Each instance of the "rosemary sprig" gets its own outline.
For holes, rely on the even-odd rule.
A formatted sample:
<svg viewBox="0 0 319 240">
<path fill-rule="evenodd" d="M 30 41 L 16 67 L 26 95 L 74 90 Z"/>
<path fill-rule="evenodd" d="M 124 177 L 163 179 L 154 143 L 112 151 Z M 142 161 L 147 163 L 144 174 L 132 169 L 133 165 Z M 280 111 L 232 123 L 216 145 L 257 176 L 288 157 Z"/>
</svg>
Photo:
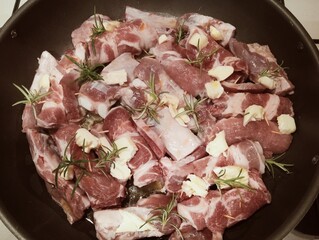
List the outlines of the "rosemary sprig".
<svg viewBox="0 0 319 240">
<path fill-rule="evenodd" d="M 282 67 L 283 63 L 282 61 L 281 64 L 279 64 L 276 68 L 272 69 L 269 67 L 263 70 L 259 73 L 259 77 L 266 77 L 273 78 L 278 77 L 281 70 L 285 69 L 285 67 Z"/>
<path fill-rule="evenodd" d="M 68 150 L 71 144 L 74 140 L 76 136 L 73 136 L 68 143 L 63 153 L 62 160 L 59 164 L 57 168 L 52 171 L 55 173 L 55 185 L 58 189 L 58 176 L 61 175 L 65 177 L 69 170 L 73 167 L 77 167 L 81 171 L 79 175 L 76 179 L 74 187 L 72 191 L 72 197 L 75 191 L 79 184 L 82 178 L 90 172 L 87 169 L 84 164 L 88 164 L 91 162 L 96 162 L 95 168 L 96 168 L 103 173 L 105 173 L 103 169 L 105 168 L 107 163 L 114 164 L 114 160 L 119 156 L 120 151 L 124 150 L 127 147 L 123 147 L 119 149 L 115 143 L 111 143 L 111 149 L 104 146 L 102 146 L 97 150 L 98 154 L 98 158 L 92 159 L 91 160 L 85 157 L 84 150 L 82 155 L 84 155 L 82 159 L 75 160 L 72 156 L 68 156 Z M 82 151 L 85 145 L 85 141 L 83 141 Z"/>
<path fill-rule="evenodd" d="M 204 53 L 203 49 L 200 49 L 200 39 L 198 39 L 197 46 L 197 51 L 196 58 L 193 60 L 188 58 L 188 63 L 194 66 L 196 66 L 200 68 L 200 70 L 202 70 L 202 66 L 205 60 L 210 58 L 213 55 L 220 49 L 216 48 L 207 53 Z"/>
<path fill-rule="evenodd" d="M 280 169 L 288 174 L 290 174 L 291 173 L 289 169 L 286 167 L 293 167 L 294 165 L 295 164 L 291 164 L 281 163 L 277 161 L 277 160 L 281 158 L 285 153 L 283 153 L 279 155 L 270 159 L 266 159 L 265 162 L 265 163 L 267 170 L 272 174 L 273 178 L 275 174 L 274 167 L 276 167 Z"/>
<path fill-rule="evenodd" d="M 132 107 L 127 104 L 123 104 L 124 107 L 134 115 L 135 115 L 135 119 L 149 119 L 153 120 L 157 123 L 159 123 L 158 115 L 158 111 L 159 109 L 162 105 L 160 101 L 160 95 L 166 92 L 162 92 L 158 93 L 156 92 L 155 83 L 155 76 L 153 72 L 151 72 L 150 77 L 150 81 L 149 79 L 148 86 L 149 90 L 145 90 L 145 91 L 148 95 L 151 98 L 145 104 L 140 107 L 136 108 Z"/>
<path fill-rule="evenodd" d="M 91 40 L 91 44 L 93 51 L 94 55 L 96 55 L 95 41 L 97 37 L 104 33 L 106 30 L 103 24 L 103 21 L 101 17 L 96 15 L 96 10 L 94 7 L 94 23 L 91 29 L 92 33 L 90 36 Z"/>
<path fill-rule="evenodd" d="M 245 189 L 252 190 L 252 188 L 246 184 L 245 184 L 239 181 L 245 178 L 246 177 L 242 175 L 242 170 L 241 168 L 237 176 L 232 178 L 225 179 L 221 178 L 225 175 L 226 171 L 224 168 L 218 175 L 216 179 L 214 179 L 214 183 L 215 183 L 218 190 L 221 191 L 223 185 L 225 185 L 231 188 L 241 188 Z"/>
<path fill-rule="evenodd" d="M 78 81 L 80 85 L 84 84 L 86 82 L 97 80 L 103 80 L 102 76 L 98 73 L 97 72 L 98 68 L 102 66 L 103 65 L 90 66 L 90 64 L 85 62 L 79 62 L 74 58 L 70 56 L 66 55 L 65 56 L 66 58 L 78 67 L 78 69 L 74 69 L 79 72 L 80 72 L 80 77 L 75 80 Z"/>
<path fill-rule="evenodd" d="M 113 142 L 112 144 L 111 142 L 111 149 L 105 146 L 102 147 L 98 149 L 98 155 L 99 157 L 93 160 L 96 164 L 95 167 L 98 168 L 105 168 L 107 163 L 109 163 L 114 166 L 114 160 L 119 157 L 119 153 L 123 150 L 127 148 L 128 147 L 123 147 L 119 149 L 118 149 L 117 145 Z M 107 149 L 107 151 L 104 150 Z"/>
<path fill-rule="evenodd" d="M 57 168 L 53 170 L 53 172 L 55 175 L 55 185 L 58 189 L 58 178 L 59 174 L 65 176 L 70 169 L 72 167 L 76 167 L 80 169 L 81 171 L 79 177 L 77 177 L 74 187 L 73 187 L 71 196 L 73 196 L 75 192 L 77 187 L 78 187 L 79 183 L 85 174 L 89 174 L 88 173 L 87 169 L 82 165 L 89 162 L 88 161 L 87 159 L 77 160 L 75 160 L 71 158 L 67 158 L 67 159 L 62 160 L 59 164 Z"/>
<path fill-rule="evenodd" d="M 180 233 L 180 231 L 178 228 L 178 227 L 171 223 L 169 223 L 169 220 L 173 217 L 171 216 L 176 216 L 182 220 L 184 220 L 184 218 L 182 216 L 175 212 L 173 212 L 173 210 L 177 202 L 175 194 L 173 194 L 171 199 L 169 203 L 165 206 L 164 207 L 156 208 L 151 211 L 151 213 L 154 213 L 154 215 L 147 219 L 140 227 L 141 228 L 147 224 L 153 222 L 158 222 L 161 224 L 162 230 L 163 230 L 166 225 L 173 227 L 174 229 Z M 180 236 L 182 236 L 181 233 Z"/>
<path fill-rule="evenodd" d="M 184 29 L 184 24 L 185 20 L 184 18 L 182 22 L 178 21 L 177 23 L 177 27 L 176 42 L 177 44 L 182 40 L 184 39 L 187 33 Z"/>
<path fill-rule="evenodd" d="M 58 176 L 61 175 L 65 177 L 71 167 L 75 167 L 80 168 L 81 172 L 79 176 L 76 180 L 75 184 L 72 190 L 71 196 L 72 198 L 77 188 L 79 184 L 79 183 L 84 176 L 84 175 L 89 173 L 83 164 L 89 163 L 87 162 L 90 160 L 86 159 L 76 160 L 72 159 L 72 156 L 68 156 L 67 152 L 72 142 L 75 138 L 75 136 L 73 136 L 68 143 L 65 149 L 64 148 L 64 153 L 62 157 L 62 161 L 59 164 L 57 168 L 52 171 L 55 175 L 55 185 L 58 189 Z"/>
<path fill-rule="evenodd" d="M 13 83 L 13 84 L 23 95 L 25 99 L 17 102 L 12 105 L 13 106 L 15 106 L 19 104 L 29 104 L 32 106 L 33 106 L 37 103 L 38 103 L 46 96 L 52 92 L 40 93 L 40 92 L 35 90 L 33 91 L 28 90 L 25 86 L 21 85 L 21 87 Z"/>
<path fill-rule="evenodd" d="M 175 117 L 176 118 L 180 117 L 180 116 L 185 114 L 192 117 L 194 120 L 197 132 L 200 131 L 200 127 L 198 121 L 198 106 L 204 102 L 208 98 L 197 99 L 189 95 L 189 97 L 186 96 L 188 95 L 184 95 L 184 101 L 186 105 L 184 108 L 185 110 L 182 112 L 178 113 Z"/>
</svg>

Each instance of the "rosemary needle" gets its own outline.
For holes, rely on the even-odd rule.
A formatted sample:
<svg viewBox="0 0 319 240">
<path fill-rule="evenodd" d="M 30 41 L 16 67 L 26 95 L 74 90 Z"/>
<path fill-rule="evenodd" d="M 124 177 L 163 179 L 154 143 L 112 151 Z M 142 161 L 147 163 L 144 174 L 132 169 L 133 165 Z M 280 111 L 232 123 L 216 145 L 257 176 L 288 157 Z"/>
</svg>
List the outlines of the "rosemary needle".
<svg viewBox="0 0 319 240">
<path fill-rule="evenodd" d="M 41 93 L 40 92 L 35 90 L 33 91 L 28 90 L 25 86 L 21 85 L 21 87 L 13 83 L 14 86 L 22 93 L 25 98 L 26 99 L 17 102 L 12 105 L 13 106 L 20 104 L 29 104 L 33 106 L 50 93 L 51 92 Z"/>
<path fill-rule="evenodd" d="M 96 10 L 94 7 L 94 23 L 91 29 L 92 33 L 90 36 L 91 40 L 91 44 L 93 51 L 94 55 L 96 55 L 95 41 L 97 37 L 104 33 L 106 30 L 104 26 L 103 21 L 101 17 L 96 15 Z"/>
<path fill-rule="evenodd" d="M 78 69 L 74 69 L 79 72 L 80 72 L 80 77 L 75 80 L 78 81 L 80 85 L 84 84 L 86 82 L 97 80 L 103 80 L 102 76 L 98 73 L 97 72 L 98 68 L 104 65 L 100 65 L 92 66 L 88 63 L 84 62 L 79 62 L 74 58 L 70 56 L 66 55 L 65 56 L 66 58 L 78 67 Z"/>
<path fill-rule="evenodd" d="M 65 177 L 67 173 L 71 167 L 76 167 L 80 170 L 80 174 L 77 176 L 74 187 L 72 191 L 72 197 L 82 178 L 90 173 L 85 166 L 85 164 L 89 164 L 92 162 L 96 163 L 95 168 L 105 174 L 104 169 L 107 163 L 114 164 L 114 160 L 118 157 L 120 152 L 127 147 L 123 147 L 119 149 L 115 143 L 111 143 L 111 149 L 104 146 L 99 147 L 101 148 L 96 149 L 98 157 L 94 159 L 88 159 L 83 151 L 83 158 L 75 160 L 72 156 L 68 156 L 67 152 L 75 138 L 75 136 L 73 136 L 68 143 L 65 149 L 64 148 L 64 153 L 62 157 L 62 161 L 59 164 L 57 168 L 52 171 L 55 173 L 55 184 L 58 188 L 58 175 Z M 84 149 L 85 141 L 83 141 L 83 145 L 82 149 Z"/>
<path fill-rule="evenodd" d="M 166 206 L 158 208 L 153 209 L 151 212 L 155 213 L 155 214 L 146 220 L 145 223 L 140 226 L 140 228 L 141 228 L 147 224 L 153 222 L 158 222 L 162 225 L 162 231 L 166 225 L 168 225 L 172 227 L 177 231 L 180 233 L 179 231 L 180 231 L 177 226 L 169 222 L 172 216 L 176 216 L 182 220 L 184 220 L 184 218 L 180 215 L 177 213 L 173 212 L 174 207 L 175 207 L 177 202 L 175 194 L 173 194 L 171 199 L 169 203 Z"/>
<path fill-rule="evenodd" d="M 288 167 L 292 167 L 295 165 L 293 164 L 281 163 L 277 161 L 277 160 L 281 158 L 285 153 L 283 153 L 270 159 L 266 159 L 265 161 L 265 165 L 267 169 L 271 174 L 274 178 L 275 172 L 274 167 L 276 167 L 285 172 L 288 174 L 290 174 L 291 173 Z"/>
<path fill-rule="evenodd" d="M 185 114 L 192 117 L 195 123 L 197 133 L 200 129 L 200 127 L 198 121 L 198 106 L 208 99 L 207 98 L 197 99 L 191 96 L 184 95 L 184 101 L 186 105 L 184 108 L 184 111 L 181 112 L 176 115 L 175 118 L 177 118 Z"/>
</svg>

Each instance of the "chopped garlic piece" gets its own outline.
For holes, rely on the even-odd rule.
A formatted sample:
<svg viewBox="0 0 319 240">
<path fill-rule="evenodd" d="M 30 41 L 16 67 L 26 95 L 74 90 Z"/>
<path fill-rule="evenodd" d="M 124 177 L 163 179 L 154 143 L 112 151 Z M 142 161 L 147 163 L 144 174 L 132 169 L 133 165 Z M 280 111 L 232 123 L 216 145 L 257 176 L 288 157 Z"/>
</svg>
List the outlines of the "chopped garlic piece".
<svg viewBox="0 0 319 240">
<path fill-rule="evenodd" d="M 215 41 L 223 40 L 223 36 L 219 30 L 213 26 L 210 26 L 209 30 L 210 32 L 211 37 L 213 37 Z"/>
<path fill-rule="evenodd" d="M 48 74 L 44 74 L 40 79 L 38 83 L 38 91 L 41 93 L 45 93 L 49 91 L 50 85 L 50 76 Z"/>
<path fill-rule="evenodd" d="M 296 126 L 294 118 L 287 114 L 281 114 L 281 115 L 277 117 L 278 127 L 280 132 L 284 134 L 290 134 L 296 131 Z"/>
<path fill-rule="evenodd" d="M 94 107 L 93 107 L 91 99 L 90 99 L 86 96 L 80 93 L 78 95 L 78 101 L 79 105 L 89 111 L 93 111 Z"/>
<path fill-rule="evenodd" d="M 124 148 L 120 151 L 119 152 L 119 158 L 124 162 L 129 162 L 133 157 L 136 153 L 138 149 L 134 142 L 133 141 L 130 136 L 122 136 L 114 141 L 117 147 L 117 149 L 119 149 Z"/>
<path fill-rule="evenodd" d="M 97 112 L 101 118 L 102 116 L 103 120 L 107 115 L 108 111 L 108 107 L 103 103 L 100 103 L 99 105 L 98 103 Z"/>
<path fill-rule="evenodd" d="M 209 186 L 211 186 L 205 180 L 193 174 L 189 174 L 187 177 L 188 180 L 182 182 L 182 191 L 189 197 L 193 195 L 195 196 L 199 196 L 204 197 L 207 195 Z"/>
<path fill-rule="evenodd" d="M 47 102 L 46 100 L 42 106 L 42 111 L 46 109 L 53 108 L 55 108 L 59 106 L 56 102 L 48 100 Z"/>
<path fill-rule="evenodd" d="M 189 45 L 190 44 L 194 46 L 199 48 L 197 49 L 200 50 L 205 47 L 207 46 L 208 42 L 208 40 L 206 36 L 202 34 L 198 33 L 193 33 L 189 41 Z"/>
<path fill-rule="evenodd" d="M 224 130 L 216 134 L 216 136 L 214 140 L 209 142 L 206 147 L 206 152 L 210 155 L 214 157 L 217 157 L 228 149 L 228 145 L 225 138 L 225 134 Z"/>
<path fill-rule="evenodd" d="M 240 166 L 226 166 L 224 167 L 215 167 L 213 170 L 216 175 L 222 180 L 236 179 L 235 182 L 248 186 L 249 181 L 249 177 L 247 169 L 239 167 Z M 220 186 L 221 189 L 227 188 L 231 187 L 229 185 L 221 183 Z"/>
<path fill-rule="evenodd" d="M 187 127 L 186 122 L 187 124 L 190 120 L 189 116 L 186 114 L 180 114 L 181 113 L 185 111 L 185 109 L 184 108 L 176 109 L 174 106 L 170 105 L 169 106 L 169 111 L 171 115 L 181 126 L 186 127 Z M 181 116 L 176 117 L 176 115 L 178 115 L 179 113 L 180 115 Z"/>
<path fill-rule="evenodd" d="M 173 108 L 177 109 L 179 104 L 179 98 L 174 95 L 168 93 L 165 93 L 161 94 L 161 104 L 167 105 L 169 106 L 170 104 Z"/>
<path fill-rule="evenodd" d="M 80 147 L 84 147 L 84 152 L 89 153 L 91 149 L 94 149 L 100 146 L 100 142 L 99 139 L 89 132 L 87 129 L 83 128 L 79 128 L 76 132 L 75 140 L 77 145 Z"/>
<path fill-rule="evenodd" d="M 264 119 L 264 116 L 265 112 L 263 107 L 259 105 L 251 105 L 245 109 L 244 117 L 243 121 L 243 125 L 245 126 L 251 121 L 256 121 Z"/>
<path fill-rule="evenodd" d="M 114 160 L 113 164 L 111 164 L 110 169 L 110 173 L 113 177 L 118 179 L 122 181 L 125 181 L 129 179 L 131 175 L 131 171 L 129 167 L 128 167 L 126 162 L 121 160 L 122 159 L 118 158 Z"/>
<path fill-rule="evenodd" d="M 107 22 L 103 22 L 103 25 L 106 31 L 111 32 L 116 28 L 119 27 L 120 23 L 119 21 L 105 21 Z"/>
<path fill-rule="evenodd" d="M 132 81 L 131 86 L 132 86 L 138 89 L 143 89 L 147 88 L 147 84 L 146 86 L 145 82 L 138 78 L 136 78 Z"/>
<path fill-rule="evenodd" d="M 265 76 L 263 76 L 259 78 L 258 81 L 261 84 L 266 87 L 266 88 L 271 89 L 271 90 L 276 88 L 276 84 L 275 80 L 272 79 L 272 78 Z"/>
<path fill-rule="evenodd" d="M 133 233 L 141 231 L 157 231 L 157 229 L 153 227 L 150 223 L 145 223 L 145 220 L 141 218 L 135 214 L 130 212 L 123 209 L 119 209 L 122 219 L 121 223 L 117 229 L 116 228 L 116 233 L 127 233 L 131 232 Z"/>
<path fill-rule="evenodd" d="M 230 76 L 231 76 L 234 71 L 234 68 L 231 66 L 218 66 L 213 68 L 208 71 L 208 75 L 209 75 L 216 78 L 218 81 L 222 81 L 226 79 Z"/>
<path fill-rule="evenodd" d="M 127 83 L 127 72 L 123 69 L 119 70 L 118 70 L 106 73 L 103 77 L 104 81 L 108 84 L 112 85 L 116 84 L 123 85 L 126 81 Z"/>
<path fill-rule="evenodd" d="M 108 139 L 104 136 L 102 137 L 100 137 L 99 140 L 101 148 L 106 152 L 112 151 L 113 149 Z"/>
<path fill-rule="evenodd" d="M 74 166 L 70 165 L 72 166 L 67 167 L 67 169 L 63 169 L 62 171 L 62 169 L 58 172 L 60 172 L 60 175 L 63 179 L 69 181 L 67 180 L 72 180 L 74 177 Z"/>
<path fill-rule="evenodd" d="M 223 94 L 224 90 L 224 89 L 219 81 L 213 81 L 206 83 L 205 86 L 208 98 L 214 99 L 218 98 Z"/>
<path fill-rule="evenodd" d="M 168 41 L 168 37 L 164 34 L 162 34 L 158 39 L 158 44 L 161 44 L 167 41 Z"/>
</svg>

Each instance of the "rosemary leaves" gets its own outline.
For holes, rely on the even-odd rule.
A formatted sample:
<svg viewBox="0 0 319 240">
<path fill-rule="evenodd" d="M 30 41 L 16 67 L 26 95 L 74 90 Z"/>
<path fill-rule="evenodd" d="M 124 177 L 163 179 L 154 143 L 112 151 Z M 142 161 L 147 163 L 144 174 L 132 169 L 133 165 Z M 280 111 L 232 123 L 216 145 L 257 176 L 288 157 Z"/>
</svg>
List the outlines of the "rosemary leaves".
<svg viewBox="0 0 319 240">
<path fill-rule="evenodd" d="M 21 85 L 21 87 L 13 83 L 13 84 L 23 95 L 25 99 L 17 102 L 12 105 L 13 106 L 15 106 L 19 104 L 30 104 L 33 108 L 35 104 L 40 102 L 43 98 L 49 94 L 51 93 L 49 92 L 43 93 L 39 93 L 41 92 L 35 90 L 33 91 L 28 90 L 25 86 Z"/>
<path fill-rule="evenodd" d="M 195 123 L 197 133 L 199 130 L 200 132 L 200 128 L 198 120 L 198 106 L 207 100 L 207 98 L 198 99 L 193 97 L 189 95 L 184 95 L 184 100 L 185 104 L 184 111 L 179 113 L 174 117 L 176 118 L 181 116 L 184 114 L 185 114 L 192 117 Z"/>
<path fill-rule="evenodd" d="M 155 81 L 155 74 L 152 72 L 150 75 L 150 79 L 148 83 L 148 89 L 144 91 L 147 95 L 147 99 L 146 103 L 139 107 L 134 108 L 134 107 L 127 105 L 129 104 L 124 104 L 124 107 L 134 115 L 136 120 L 140 119 L 144 119 L 153 120 L 157 123 L 159 123 L 158 114 L 158 112 L 162 106 L 162 104 L 160 100 L 160 95 L 166 92 L 162 92 L 158 93 L 156 92 Z"/>
<path fill-rule="evenodd" d="M 175 194 L 173 194 L 170 201 L 165 207 L 156 208 L 150 212 L 154 214 L 152 216 L 146 220 L 144 224 L 139 227 L 141 228 L 144 226 L 149 223 L 159 223 L 163 231 L 166 226 L 171 227 L 172 227 L 177 231 L 179 232 L 179 227 L 172 223 L 174 221 L 171 221 L 174 216 L 180 219 L 180 220 L 184 220 L 184 218 L 175 211 L 174 210 L 175 206 L 176 208 L 177 200 Z"/>
<path fill-rule="evenodd" d="M 227 168 L 227 167 L 221 169 L 217 174 L 217 178 L 213 180 L 218 190 L 221 191 L 221 189 L 230 187 L 231 188 L 242 188 L 251 190 L 252 189 L 248 184 L 248 175 L 247 170 L 234 166 L 229 166 L 227 170 Z M 228 172 L 226 171 L 229 170 L 234 171 L 230 169 L 230 167 L 234 167 L 239 168 L 238 174 L 233 177 L 231 177 L 227 176 Z"/>
<path fill-rule="evenodd" d="M 98 69 L 104 65 L 98 65 L 92 66 L 87 62 L 79 62 L 74 58 L 70 56 L 66 55 L 65 56 L 66 58 L 78 67 L 78 69 L 74 69 L 79 72 L 80 72 L 80 77 L 75 80 L 81 85 L 85 83 L 86 82 L 98 80 L 103 80 L 102 76 L 98 73 Z"/>
<path fill-rule="evenodd" d="M 271 174 L 274 178 L 275 174 L 275 168 L 277 168 L 289 174 L 291 173 L 289 169 L 287 168 L 295 166 L 294 165 L 294 164 L 281 163 L 277 161 L 277 160 L 281 158 L 285 153 L 284 153 L 270 159 L 266 159 L 265 161 L 265 165 L 267 169 Z"/>
</svg>

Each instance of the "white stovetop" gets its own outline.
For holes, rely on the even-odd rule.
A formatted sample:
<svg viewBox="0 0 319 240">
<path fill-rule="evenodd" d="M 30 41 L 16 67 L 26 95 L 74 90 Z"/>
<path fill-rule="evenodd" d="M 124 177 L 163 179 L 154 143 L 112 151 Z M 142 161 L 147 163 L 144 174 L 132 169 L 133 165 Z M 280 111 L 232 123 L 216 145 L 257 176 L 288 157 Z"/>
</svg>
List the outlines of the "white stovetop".
<svg viewBox="0 0 319 240">
<path fill-rule="evenodd" d="M 286 7 L 296 16 L 306 29 L 309 33 L 311 37 L 315 39 L 319 39 L 319 16 L 318 12 L 319 6 L 319 0 L 285 0 Z M 15 0 L 0 0 L 0 28 L 11 15 Z M 0 220 L 0 240 L 17 240 L 17 238 L 5 227 Z M 305 239 L 310 240 L 319 239 L 310 236 L 306 236 L 298 232 L 294 231 L 288 235 L 284 240 L 303 240 Z M 24 4 L 28 0 L 22 0 L 20 5 Z"/>
</svg>

